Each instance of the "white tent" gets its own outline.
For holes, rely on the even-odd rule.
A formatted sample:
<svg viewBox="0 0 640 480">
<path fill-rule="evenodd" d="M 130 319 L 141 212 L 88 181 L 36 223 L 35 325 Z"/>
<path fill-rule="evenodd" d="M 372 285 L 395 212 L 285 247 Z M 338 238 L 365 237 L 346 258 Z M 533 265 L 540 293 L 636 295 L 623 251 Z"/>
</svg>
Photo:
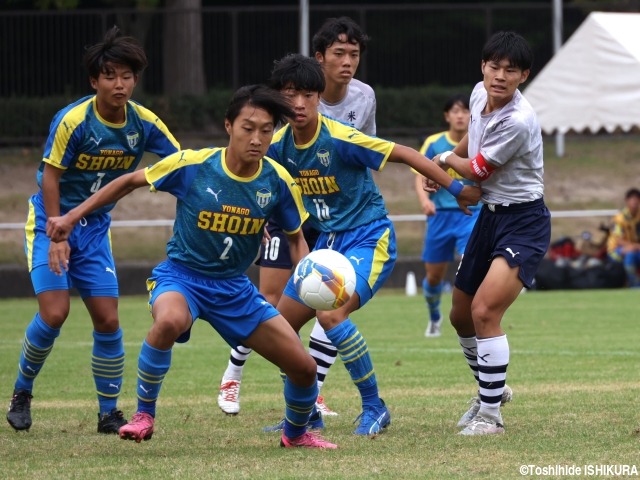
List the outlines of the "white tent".
<svg viewBox="0 0 640 480">
<path fill-rule="evenodd" d="M 593 12 L 588 17 L 524 91 L 524 95 L 532 105 L 536 112 L 543 131 L 548 134 L 555 132 L 564 133 L 570 131 L 581 132 L 587 129 L 593 133 L 603 129 L 611 133 L 618 128 L 626 132 L 636 126 L 640 126 L 640 14 L 630 13 L 613 13 Z"/>
</svg>

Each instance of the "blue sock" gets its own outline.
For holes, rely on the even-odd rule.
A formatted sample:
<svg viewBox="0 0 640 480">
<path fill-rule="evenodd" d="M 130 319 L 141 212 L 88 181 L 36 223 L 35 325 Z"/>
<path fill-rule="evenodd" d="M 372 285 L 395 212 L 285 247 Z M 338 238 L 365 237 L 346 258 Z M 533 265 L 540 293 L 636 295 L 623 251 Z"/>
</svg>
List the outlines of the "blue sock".
<svg viewBox="0 0 640 480">
<path fill-rule="evenodd" d="M 635 252 L 631 252 L 624 255 L 623 262 L 624 268 L 627 275 L 628 285 L 630 287 L 635 287 L 640 285 L 640 280 L 637 275 L 638 267 L 638 262 L 640 254 L 636 254 Z"/>
<path fill-rule="evenodd" d="M 285 412 L 284 435 L 289 438 L 295 438 L 303 435 L 306 431 L 308 421 L 312 411 L 314 409 L 318 393 L 317 383 L 315 382 L 311 387 L 301 387 L 294 385 L 287 377 L 284 384 Z"/>
<path fill-rule="evenodd" d="M 145 340 L 142 345 L 138 361 L 138 376 L 137 389 L 138 405 L 137 412 L 145 412 L 155 417 L 157 399 L 165 376 L 169 369 L 171 363 L 172 349 L 160 350 L 150 346 Z"/>
<path fill-rule="evenodd" d="M 42 319 L 39 313 L 36 313 L 26 330 L 19 362 L 19 366 L 17 378 L 15 384 L 15 389 L 23 389 L 31 392 L 33 388 L 33 384 L 35 379 L 52 349 L 55 339 L 60 335 L 60 329 L 55 329 L 48 326 Z"/>
<path fill-rule="evenodd" d="M 124 370 L 124 362 L 125 358 L 122 331 L 119 327 L 114 333 L 105 333 L 93 332 L 94 341 L 92 357 L 92 370 L 97 392 L 100 411 L 100 415 L 108 413 L 117 406 L 117 401 L 121 389 Z"/>
<path fill-rule="evenodd" d="M 440 306 L 441 300 L 441 295 L 443 288 L 443 282 L 440 282 L 438 285 L 432 286 L 428 284 L 425 277 L 423 281 L 423 293 L 426 300 L 430 315 L 430 320 L 434 322 L 439 321 L 441 318 Z"/>
<path fill-rule="evenodd" d="M 345 321 L 325 332 L 333 345 L 337 347 L 338 352 L 354 383 L 358 389 L 361 395 L 363 408 L 367 406 L 379 406 L 381 403 L 378 394 L 377 381 L 368 349 L 365 339 L 356 328 L 348 317 Z"/>
</svg>

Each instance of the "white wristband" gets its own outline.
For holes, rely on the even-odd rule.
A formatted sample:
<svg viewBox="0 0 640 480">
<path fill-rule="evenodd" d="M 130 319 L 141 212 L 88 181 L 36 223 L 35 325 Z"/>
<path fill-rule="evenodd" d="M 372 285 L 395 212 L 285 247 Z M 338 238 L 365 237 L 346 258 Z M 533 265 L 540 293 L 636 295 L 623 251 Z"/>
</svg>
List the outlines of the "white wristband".
<svg viewBox="0 0 640 480">
<path fill-rule="evenodd" d="M 446 151 L 441 154 L 440 153 L 439 162 L 442 165 L 446 165 L 446 158 L 452 154 L 454 153 L 451 151 Z"/>
</svg>

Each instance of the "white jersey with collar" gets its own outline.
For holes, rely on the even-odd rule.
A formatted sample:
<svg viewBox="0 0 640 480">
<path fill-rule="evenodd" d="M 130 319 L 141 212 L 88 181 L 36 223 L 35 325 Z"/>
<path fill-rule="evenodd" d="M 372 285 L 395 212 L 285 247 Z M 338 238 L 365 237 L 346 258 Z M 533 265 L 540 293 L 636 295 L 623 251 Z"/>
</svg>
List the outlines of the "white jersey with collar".
<svg viewBox="0 0 640 480">
<path fill-rule="evenodd" d="M 318 110 L 322 114 L 333 118 L 353 126 L 367 135 L 376 135 L 376 123 L 375 119 L 376 109 L 376 100 L 374 90 L 368 85 L 354 78 L 349 82 L 347 93 L 343 99 L 336 103 L 329 103 L 321 98 Z"/>
<path fill-rule="evenodd" d="M 517 89 L 512 100 L 503 107 L 486 115 L 481 114 L 487 102 L 487 93 L 481 81 L 473 89 L 470 101 L 471 116 L 468 133 L 468 158 L 473 158 L 480 152 L 489 164 L 497 168 L 488 179 L 481 183 L 482 193 L 481 201 L 485 203 L 505 205 L 529 202 L 542 197 L 544 189 L 543 180 L 543 148 L 541 130 L 534 109 Z"/>
</svg>

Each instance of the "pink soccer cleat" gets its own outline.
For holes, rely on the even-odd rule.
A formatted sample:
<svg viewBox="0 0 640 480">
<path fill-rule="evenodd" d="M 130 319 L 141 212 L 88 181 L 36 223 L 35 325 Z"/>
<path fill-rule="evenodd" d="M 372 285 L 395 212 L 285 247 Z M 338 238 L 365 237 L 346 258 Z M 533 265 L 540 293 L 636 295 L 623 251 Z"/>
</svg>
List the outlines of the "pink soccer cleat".
<svg viewBox="0 0 640 480">
<path fill-rule="evenodd" d="M 154 429 L 154 417 L 147 413 L 139 412 L 134 414 L 130 422 L 119 429 L 119 435 L 121 439 L 130 440 L 135 440 L 138 444 L 143 440 L 147 440 L 151 439 Z"/>
<path fill-rule="evenodd" d="M 331 443 L 322 438 L 318 433 L 307 432 L 300 436 L 292 439 L 287 437 L 283 434 L 281 438 L 280 447 L 291 448 L 300 447 L 307 448 L 334 449 L 339 447 L 335 444 Z"/>
</svg>

